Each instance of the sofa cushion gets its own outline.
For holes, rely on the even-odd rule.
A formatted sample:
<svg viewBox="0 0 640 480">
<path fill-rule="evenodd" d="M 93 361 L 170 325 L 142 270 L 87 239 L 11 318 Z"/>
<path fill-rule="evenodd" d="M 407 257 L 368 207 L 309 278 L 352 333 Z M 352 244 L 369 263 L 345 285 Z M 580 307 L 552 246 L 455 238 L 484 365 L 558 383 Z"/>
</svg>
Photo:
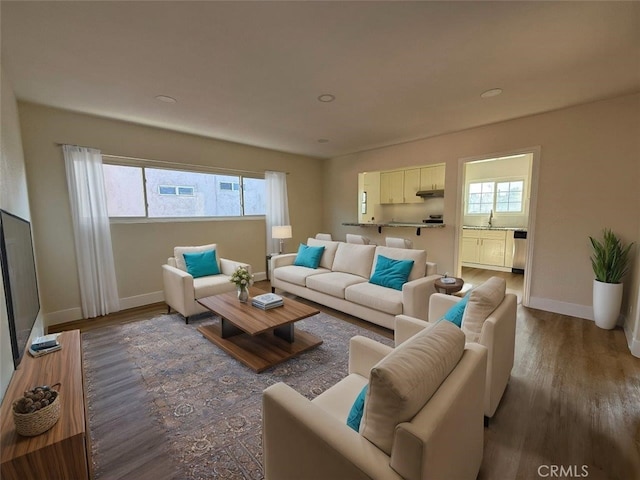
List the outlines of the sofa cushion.
<svg viewBox="0 0 640 480">
<path fill-rule="evenodd" d="M 382 255 L 388 258 L 396 260 L 414 260 L 414 264 L 409 275 L 408 280 L 409 281 L 424 277 L 426 272 L 426 261 L 427 255 L 425 250 L 393 248 L 392 247 L 376 246 L 375 256 L 371 272 L 373 275 L 377 261 L 377 256 Z"/>
<path fill-rule="evenodd" d="M 339 298 L 345 298 L 345 289 L 349 286 L 365 282 L 366 280 L 356 275 L 340 272 L 330 272 L 317 275 L 307 276 L 306 283 L 307 288 Z"/>
<path fill-rule="evenodd" d="M 391 456 L 395 428 L 399 423 L 410 421 L 424 406 L 455 367 L 462 356 L 465 345 L 465 338 L 461 330 L 450 322 L 441 321 L 415 335 L 399 346 L 372 368 L 360 431 L 362 435 L 386 453 Z"/>
<path fill-rule="evenodd" d="M 183 254 L 186 253 L 196 253 L 211 250 L 215 250 L 217 255 L 217 244 L 208 244 L 210 245 L 194 246 L 180 246 L 174 247 L 174 255 L 177 268 L 183 271 L 187 272 L 187 269 Z M 220 270 L 220 263 L 219 258 L 217 258 L 218 267 Z"/>
<path fill-rule="evenodd" d="M 396 290 L 369 283 L 368 281 L 350 286 L 345 291 L 345 299 L 354 303 L 393 315 L 403 314 L 403 296 L 401 291 Z"/>
<path fill-rule="evenodd" d="M 322 267 L 331 270 L 334 260 L 337 249 L 340 242 L 334 241 L 319 240 L 314 238 L 308 238 L 307 243 L 308 246 L 324 246 L 325 249 L 321 258 L 320 263 L 320 267 Z"/>
<path fill-rule="evenodd" d="M 461 328 L 469 342 L 478 342 L 484 322 L 499 305 L 504 300 L 506 289 L 506 281 L 502 278 L 496 277 L 492 277 L 469 292 L 469 299 L 463 315 Z"/>
<path fill-rule="evenodd" d="M 367 245 L 340 243 L 338 246 L 332 268 L 332 270 L 357 275 L 369 280 L 372 270 L 372 265 L 376 247 L 373 245 Z"/>
<path fill-rule="evenodd" d="M 377 255 L 376 260 L 375 271 L 368 282 L 397 290 L 402 290 L 402 285 L 407 282 L 408 276 L 414 264 L 414 260 L 396 260 L 388 258 L 382 255 Z"/>
<path fill-rule="evenodd" d="M 325 249 L 325 246 L 317 246 L 317 247 L 300 244 L 297 255 L 294 261 L 294 265 L 307 267 L 315 269 L 319 266 L 322 255 Z"/>
<path fill-rule="evenodd" d="M 221 273 L 217 263 L 216 252 L 214 249 L 201 252 L 185 252 L 183 255 L 188 273 L 195 278 L 211 275 L 217 275 Z"/>
<path fill-rule="evenodd" d="M 228 275 L 220 274 L 221 275 L 210 276 L 206 276 L 198 278 L 194 278 L 193 282 L 194 284 L 194 294 L 196 299 L 197 299 L 232 291 L 236 289 L 236 286 L 230 281 L 230 277 Z"/>
<path fill-rule="evenodd" d="M 286 265 L 288 266 L 279 267 L 273 270 L 273 276 L 279 280 L 280 280 L 302 286 L 306 286 L 307 277 L 314 275 L 331 272 L 329 270 L 322 268 L 313 269 L 306 267 L 291 265 Z"/>
</svg>

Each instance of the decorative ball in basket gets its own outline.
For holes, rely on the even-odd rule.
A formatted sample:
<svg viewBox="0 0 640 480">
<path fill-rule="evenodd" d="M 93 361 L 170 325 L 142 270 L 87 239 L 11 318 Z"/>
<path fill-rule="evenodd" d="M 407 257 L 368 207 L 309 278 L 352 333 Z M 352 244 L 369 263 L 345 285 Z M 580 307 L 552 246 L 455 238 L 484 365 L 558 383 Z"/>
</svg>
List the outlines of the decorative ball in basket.
<svg viewBox="0 0 640 480">
<path fill-rule="evenodd" d="M 58 383 L 51 386 L 39 386 L 25 392 L 23 397 L 17 400 L 13 404 L 13 415 L 16 431 L 19 434 L 25 436 L 35 436 L 43 433 L 53 427 L 58 420 L 60 415 L 60 395 L 58 391 L 53 388 L 58 387 L 62 384 Z"/>
</svg>

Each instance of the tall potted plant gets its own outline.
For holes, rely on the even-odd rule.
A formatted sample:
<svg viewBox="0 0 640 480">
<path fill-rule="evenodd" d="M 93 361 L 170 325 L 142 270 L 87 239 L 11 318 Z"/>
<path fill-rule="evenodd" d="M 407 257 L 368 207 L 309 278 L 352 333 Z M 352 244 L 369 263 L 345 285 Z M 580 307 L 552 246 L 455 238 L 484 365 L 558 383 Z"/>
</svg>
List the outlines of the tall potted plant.
<svg viewBox="0 0 640 480">
<path fill-rule="evenodd" d="M 609 329 L 615 328 L 620 312 L 623 290 L 622 280 L 629 268 L 629 254 L 633 243 L 625 246 L 611 230 L 604 228 L 602 242 L 589 236 L 593 249 L 591 260 L 595 278 L 593 284 L 593 305 L 595 322 L 600 328 Z"/>
</svg>

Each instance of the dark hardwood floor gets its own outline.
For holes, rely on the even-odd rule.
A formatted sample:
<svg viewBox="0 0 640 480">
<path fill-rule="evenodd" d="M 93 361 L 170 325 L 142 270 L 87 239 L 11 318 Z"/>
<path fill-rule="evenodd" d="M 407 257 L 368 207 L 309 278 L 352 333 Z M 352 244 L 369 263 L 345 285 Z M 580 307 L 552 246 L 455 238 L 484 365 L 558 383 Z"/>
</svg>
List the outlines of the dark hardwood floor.
<svg viewBox="0 0 640 480">
<path fill-rule="evenodd" d="M 619 328 L 611 331 L 601 330 L 591 321 L 530 309 L 518 305 L 516 359 L 511 379 L 500 406 L 485 431 L 484 457 L 478 480 L 495 480 L 554 478 L 580 478 L 616 480 L 640 479 L 640 360 L 630 354 L 623 331 Z M 152 444 L 153 434 L 142 437 L 135 432 L 152 431 L 149 419 L 140 414 L 120 417 L 115 411 L 112 419 L 103 419 L 103 424 L 95 431 L 93 441 L 111 442 L 113 469 L 99 478 L 172 478 L 170 465 L 147 463 L 148 476 L 138 457 L 130 452 L 143 447 L 145 456 L 166 460 L 162 455 L 164 439 L 160 437 Z M 57 326 L 48 333 L 77 327 L 84 331 L 109 325 L 134 321 L 166 312 L 165 304 L 156 304 L 92 320 L 85 320 Z M 123 389 L 119 394 L 130 396 L 136 402 L 143 401 L 144 392 L 126 392 L 127 379 L 131 374 L 117 358 L 105 359 L 104 389 Z M 375 331 L 392 338 L 392 332 L 348 315 L 308 302 L 328 314 Z M 268 291 L 269 282 L 257 282 L 256 286 Z M 451 461 L 465 461 L 462 457 Z"/>
</svg>

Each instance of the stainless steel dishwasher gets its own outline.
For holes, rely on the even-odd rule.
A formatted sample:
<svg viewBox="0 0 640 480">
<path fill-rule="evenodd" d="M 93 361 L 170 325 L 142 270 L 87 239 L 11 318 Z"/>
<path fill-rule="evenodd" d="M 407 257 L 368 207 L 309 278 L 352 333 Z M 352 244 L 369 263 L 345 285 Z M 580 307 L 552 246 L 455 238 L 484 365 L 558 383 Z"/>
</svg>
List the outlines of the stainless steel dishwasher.
<svg viewBox="0 0 640 480">
<path fill-rule="evenodd" d="M 513 232 L 514 240 L 514 248 L 513 259 L 512 272 L 517 273 L 524 274 L 525 264 L 526 266 L 527 244 L 527 231 L 523 230 L 516 230 Z"/>
</svg>

